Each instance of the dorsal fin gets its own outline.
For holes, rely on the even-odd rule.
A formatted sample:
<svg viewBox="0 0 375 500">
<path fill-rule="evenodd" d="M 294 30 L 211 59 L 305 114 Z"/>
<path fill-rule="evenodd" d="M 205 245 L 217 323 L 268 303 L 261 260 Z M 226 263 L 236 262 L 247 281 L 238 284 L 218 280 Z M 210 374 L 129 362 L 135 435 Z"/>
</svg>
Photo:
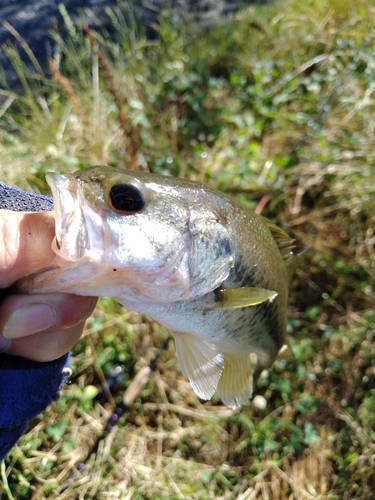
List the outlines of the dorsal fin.
<svg viewBox="0 0 375 500">
<path fill-rule="evenodd" d="M 291 253 L 288 259 L 286 259 L 286 263 L 288 270 L 289 274 L 292 275 L 298 267 L 301 261 L 305 258 L 306 254 L 310 252 L 311 251 L 313 247 L 312 246 L 308 246 L 301 252 L 297 254 L 295 254 Z"/>
<path fill-rule="evenodd" d="M 294 244 L 295 240 L 289 236 L 286 232 L 274 224 L 268 219 L 262 216 L 261 216 L 268 229 L 269 229 L 274 239 L 287 266 L 290 275 L 294 273 L 300 263 L 307 253 L 312 249 L 311 245 L 298 254 L 294 255 L 293 251 L 296 245 Z"/>
<path fill-rule="evenodd" d="M 283 230 L 279 227 L 274 224 L 268 219 L 262 216 L 262 219 L 271 233 L 273 237 L 279 248 L 281 254 L 285 261 L 289 259 L 291 253 L 295 247 L 294 240 Z"/>
</svg>

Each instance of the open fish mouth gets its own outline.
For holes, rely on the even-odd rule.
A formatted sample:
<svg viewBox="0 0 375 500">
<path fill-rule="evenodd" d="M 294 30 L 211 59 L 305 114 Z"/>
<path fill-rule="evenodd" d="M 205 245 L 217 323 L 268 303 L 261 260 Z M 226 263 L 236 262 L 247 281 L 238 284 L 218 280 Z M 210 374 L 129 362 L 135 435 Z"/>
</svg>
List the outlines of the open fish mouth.
<svg viewBox="0 0 375 500">
<path fill-rule="evenodd" d="M 46 179 L 51 189 L 54 201 L 55 221 L 55 230 L 56 234 L 53 244 L 53 249 L 56 254 L 70 261 L 76 261 L 82 258 L 85 254 L 87 243 L 87 234 L 83 212 L 84 200 L 76 181 L 73 177 L 54 173 L 47 173 Z"/>
</svg>

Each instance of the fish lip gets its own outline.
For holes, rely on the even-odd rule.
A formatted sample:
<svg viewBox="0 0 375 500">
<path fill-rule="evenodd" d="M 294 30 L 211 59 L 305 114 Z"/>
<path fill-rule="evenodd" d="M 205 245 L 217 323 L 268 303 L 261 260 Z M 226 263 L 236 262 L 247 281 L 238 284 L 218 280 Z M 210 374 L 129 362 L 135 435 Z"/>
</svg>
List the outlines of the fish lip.
<svg viewBox="0 0 375 500">
<path fill-rule="evenodd" d="M 72 176 L 50 172 L 46 174 L 46 180 L 52 192 L 54 202 L 55 220 L 55 237 L 52 244 L 52 248 L 56 254 L 69 261 L 76 261 L 82 258 L 85 252 L 86 246 L 86 239 L 84 229 L 82 209 L 79 200 L 79 188 L 76 181 Z"/>
</svg>

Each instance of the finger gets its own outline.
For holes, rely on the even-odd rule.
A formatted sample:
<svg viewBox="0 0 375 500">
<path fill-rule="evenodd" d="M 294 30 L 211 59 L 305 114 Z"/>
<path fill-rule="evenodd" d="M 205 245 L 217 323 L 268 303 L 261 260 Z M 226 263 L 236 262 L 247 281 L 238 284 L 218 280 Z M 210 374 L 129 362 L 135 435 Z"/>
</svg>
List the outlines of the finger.
<svg viewBox="0 0 375 500">
<path fill-rule="evenodd" d="M 72 294 L 58 293 L 53 294 L 15 295 L 6 296 L 0 306 L 0 330 L 5 338 L 14 339 L 28 336 L 43 332 L 54 332 L 67 329 L 83 322 L 92 312 L 95 307 L 97 299 L 96 297 L 85 297 Z"/>
<path fill-rule="evenodd" d="M 70 351 L 78 341 L 82 334 L 84 328 L 85 322 L 83 322 L 63 330 L 52 332 L 45 332 L 25 337 L 16 338 L 9 341 L 10 343 L 4 352 L 8 354 L 20 356 L 34 361 L 43 362 L 52 361 L 60 357 Z"/>
<path fill-rule="evenodd" d="M 27 213 L 2 210 L 0 213 L 0 233 L 2 236 L 0 243 L 0 288 L 7 288 L 16 281 L 26 275 L 31 274 L 39 270 L 48 266 L 53 260 L 55 255 L 51 248 L 51 243 L 55 234 L 54 223 L 54 216 L 53 212 L 47 212 Z"/>
</svg>

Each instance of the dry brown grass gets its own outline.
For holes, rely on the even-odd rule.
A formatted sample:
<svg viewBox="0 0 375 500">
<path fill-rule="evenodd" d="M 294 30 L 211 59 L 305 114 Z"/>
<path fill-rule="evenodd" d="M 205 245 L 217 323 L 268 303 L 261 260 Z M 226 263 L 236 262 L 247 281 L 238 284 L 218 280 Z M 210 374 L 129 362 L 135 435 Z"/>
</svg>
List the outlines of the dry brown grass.
<svg viewBox="0 0 375 500">
<path fill-rule="evenodd" d="M 73 376 L 61 399 L 35 420 L 7 460 L 4 474 L 16 499 L 172 499 L 303 500 L 308 499 L 373 500 L 375 488 L 374 464 L 375 422 L 373 416 L 375 371 L 374 342 L 375 215 L 373 110 L 371 60 L 373 41 L 374 8 L 361 0 L 338 4 L 316 0 L 304 4 L 288 0 L 281 12 L 265 14 L 258 8 L 256 22 L 268 29 L 252 30 L 255 13 L 251 10 L 218 29 L 206 33 L 211 45 L 198 44 L 192 53 L 193 40 L 171 30 L 162 33 L 161 51 L 155 55 L 141 40 L 127 46 L 127 73 L 120 56 L 112 73 L 88 81 L 86 73 L 98 74 L 98 46 L 109 51 L 110 42 L 92 40 L 89 68 L 65 75 L 84 112 L 63 103 L 69 93 L 60 82 L 50 99 L 38 102 L 41 112 L 31 121 L 20 121 L 7 104 L 0 119 L 16 134 L 4 132 L 0 144 L 2 178 L 15 185 L 20 171 L 29 173 L 18 182 L 21 187 L 43 189 L 44 170 L 71 171 L 95 162 L 129 167 L 130 156 L 143 167 L 201 180 L 238 196 L 241 200 L 278 221 L 302 245 L 313 245 L 314 251 L 293 277 L 290 304 L 290 333 L 296 360 L 277 363 L 260 381 L 258 392 L 268 402 L 265 410 L 252 402 L 240 411 L 226 410 L 215 397 L 212 402 L 201 403 L 180 373 L 170 333 L 155 323 L 102 299 L 73 358 Z M 105 431 L 106 424 L 119 400 L 140 372 L 146 381 L 131 407 L 111 430 Z M 125 365 L 125 379 L 109 390 L 106 386 L 107 371 L 112 365 Z M 147 378 L 147 367 L 169 337 L 170 341 Z M 133 139 L 130 123 L 136 123 L 139 143 L 127 148 Z M 41 141 L 34 141 L 35 127 L 46 129 Z M 98 450 L 89 455 L 99 436 Z M 0 500 L 11 498 L 4 489 Z M 121 111 L 127 115 L 121 124 Z"/>
</svg>

